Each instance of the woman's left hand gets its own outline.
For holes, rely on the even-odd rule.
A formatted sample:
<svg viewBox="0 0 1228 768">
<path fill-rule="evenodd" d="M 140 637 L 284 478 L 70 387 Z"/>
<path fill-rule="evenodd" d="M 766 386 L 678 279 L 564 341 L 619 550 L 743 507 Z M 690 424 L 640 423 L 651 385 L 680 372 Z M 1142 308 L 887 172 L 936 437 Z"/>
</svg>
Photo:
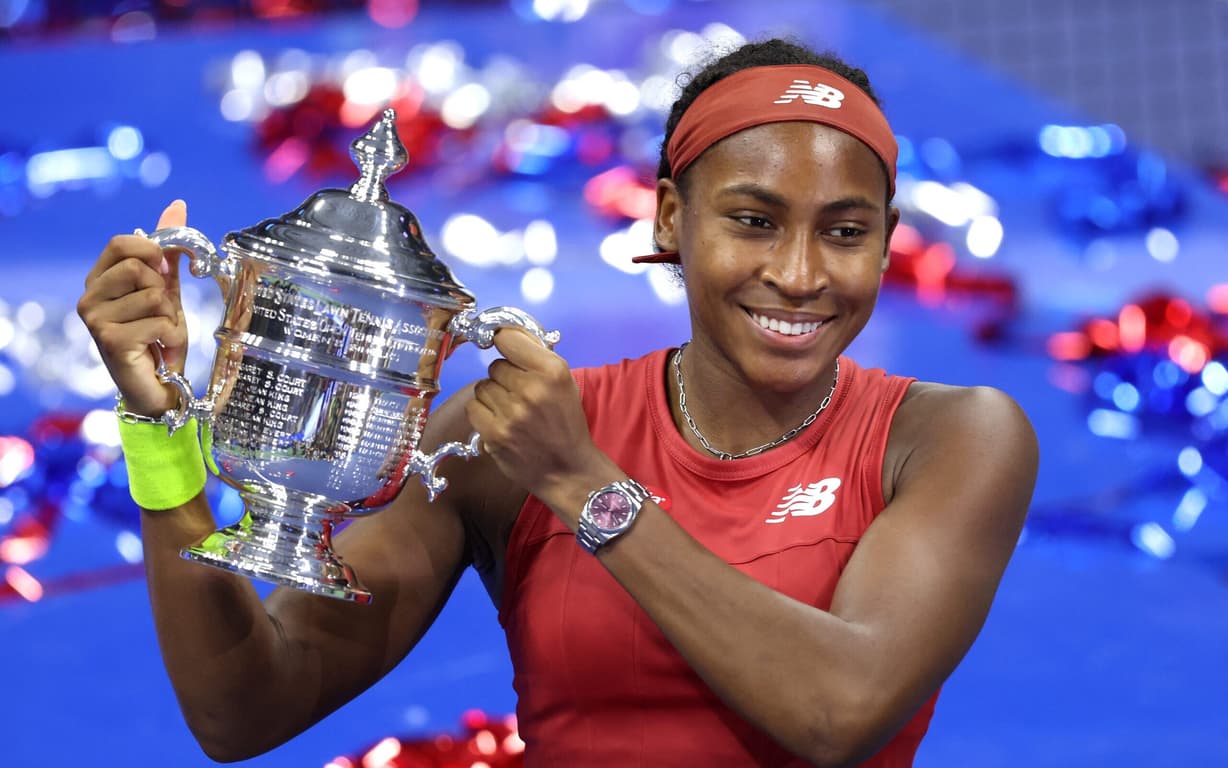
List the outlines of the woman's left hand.
<svg viewBox="0 0 1228 768">
<path fill-rule="evenodd" d="M 503 357 L 491 363 L 487 377 L 474 385 L 474 398 L 465 406 L 471 425 L 481 434 L 483 447 L 505 476 L 519 484 L 548 504 L 566 497 L 570 484 L 583 484 L 584 478 L 609 461 L 593 443 L 581 404 L 580 393 L 566 361 L 528 333 L 512 327 L 495 333 L 494 344 Z"/>
</svg>

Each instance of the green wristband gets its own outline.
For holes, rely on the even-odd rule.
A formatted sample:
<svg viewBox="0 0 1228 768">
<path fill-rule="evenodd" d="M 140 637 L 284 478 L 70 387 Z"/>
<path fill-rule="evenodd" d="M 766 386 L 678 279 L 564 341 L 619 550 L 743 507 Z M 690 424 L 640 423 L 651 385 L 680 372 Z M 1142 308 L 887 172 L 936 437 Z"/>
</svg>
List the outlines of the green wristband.
<svg viewBox="0 0 1228 768">
<path fill-rule="evenodd" d="M 130 495 L 139 506 L 148 510 L 166 510 L 181 506 L 189 501 L 204 489 L 206 477 L 205 468 L 199 441 L 197 420 L 191 419 L 172 435 L 168 436 L 166 426 L 158 423 L 133 423 L 119 418 L 119 432 L 128 474 Z"/>
</svg>

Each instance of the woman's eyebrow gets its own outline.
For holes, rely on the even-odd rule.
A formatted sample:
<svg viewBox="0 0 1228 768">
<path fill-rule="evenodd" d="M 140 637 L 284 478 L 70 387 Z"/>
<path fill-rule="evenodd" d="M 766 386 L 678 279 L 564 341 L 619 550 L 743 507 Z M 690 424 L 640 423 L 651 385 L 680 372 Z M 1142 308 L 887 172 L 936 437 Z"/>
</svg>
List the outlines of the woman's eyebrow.
<svg viewBox="0 0 1228 768">
<path fill-rule="evenodd" d="M 822 207 L 825 212 L 839 212 L 855 210 L 862 210 L 874 213 L 880 212 L 883 208 L 880 204 L 869 198 L 858 196 L 844 198 L 827 203 Z"/>
<path fill-rule="evenodd" d="M 754 198 L 768 205 L 781 208 L 788 208 L 788 202 L 783 196 L 761 185 L 750 183 L 738 183 L 725 188 L 718 193 L 719 197 L 743 195 Z M 881 212 L 882 208 L 881 204 L 869 198 L 861 196 L 850 196 L 825 203 L 822 207 L 824 213 L 835 213 L 858 210 L 862 210 L 872 213 Z"/>
<path fill-rule="evenodd" d="M 742 195 L 752 197 L 768 205 L 784 208 L 789 206 L 786 199 L 781 195 L 761 185 L 750 183 L 739 183 L 721 189 L 717 196 L 721 197 Z"/>
</svg>

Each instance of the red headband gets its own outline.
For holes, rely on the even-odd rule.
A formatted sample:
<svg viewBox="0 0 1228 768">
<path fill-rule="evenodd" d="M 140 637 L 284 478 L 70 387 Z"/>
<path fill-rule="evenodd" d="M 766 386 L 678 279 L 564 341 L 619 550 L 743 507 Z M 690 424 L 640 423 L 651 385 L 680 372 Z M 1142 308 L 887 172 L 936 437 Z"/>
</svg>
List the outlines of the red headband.
<svg viewBox="0 0 1228 768">
<path fill-rule="evenodd" d="M 893 132 L 881 110 L 861 88 L 830 70 L 814 65 L 780 65 L 748 68 L 718 81 L 701 93 L 683 114 L 667 146 L 667 155 L 673 179 L 677 179 L 705 151 L 716 142 L 745 129 L 769 123 L 792 121 L 816 122 L 834 127 L 861 140 L 881 159 L 887 170 L 890 194 L 894 194 L 898 146 Z M 676 251 L 634 257 L 632 261 L 638 263 L 679 263 Z"/>
</svg>

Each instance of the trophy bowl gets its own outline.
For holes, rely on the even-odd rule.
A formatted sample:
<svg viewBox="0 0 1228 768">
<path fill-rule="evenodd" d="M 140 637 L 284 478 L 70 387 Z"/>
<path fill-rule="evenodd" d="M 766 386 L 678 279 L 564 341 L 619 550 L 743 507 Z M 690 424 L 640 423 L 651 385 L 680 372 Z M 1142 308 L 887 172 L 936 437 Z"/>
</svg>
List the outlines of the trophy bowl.
<svg viewBox="0 0 1228 768">
<path fill-rule="evenodd" d="M 293 212 L 226 235 L 220 253 L 202 233 L 186 226 L 159 230 L 147 236 L 164 247 L 188 252 L 193 276 L 215 278 L 225 295 L 225 310 L 214 335 L 217 347 L 206 393 L 197 399 L 188 380 L 161 365 L 158 376 L 179 390 L 180 406 L 163 417 L 171 432 L 197 417 L 206 463 L 224 482 L 238 490 L 245 507 L 241 519 L 181 553 L 187 559 L 321 595 L 367 604 L 373 596 L 331 548 L 333 529 L 345 519 L 375 512 L 391 502 L 412 474 L 420 477 L 432 502 L 448 483 L 434 471 L 446 456 L 473 457 L 481 441 L 476 432 L 464 443 L 447 443 L 428 455 L 418 448 L 443 362 L 455 345 L 467 340 L 488 348 L 500 327 L 523 327 L 551 348 L 559 338 L 516 307 L 475 310 L 475 300 L 425 244 L 416 216 L 389 198 L 383 181 L 409 159 L 396 133 L 394 111 L 387 111 L 350 149 L 362 175 L 348 190 L 327 189 L 316 192 Z"/>
</svg>

